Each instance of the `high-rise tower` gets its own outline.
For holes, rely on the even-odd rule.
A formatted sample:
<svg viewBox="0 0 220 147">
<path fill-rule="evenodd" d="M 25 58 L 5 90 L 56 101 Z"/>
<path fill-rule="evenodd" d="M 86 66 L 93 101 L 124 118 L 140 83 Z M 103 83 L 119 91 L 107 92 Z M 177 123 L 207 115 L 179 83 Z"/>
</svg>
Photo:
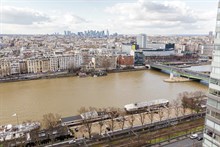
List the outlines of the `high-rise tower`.
<svg viewBox="0 0 220 147">
<path fill-rule="evenodd" d="M 141 34 L 137 36 L 137 43 L 139 46 L 139 48 L 146 48 L 147 40 L 147 38 L 145 34 Z"/>
<path fill-rule="evenodd" d="M 218 4 L 218 9 L 216 26 L 216 30 L 215 39 L 214 43 L 215 47 L 213 51 L 212 69 L 210 77 L 209 87 L 208 96 L 207 107 L 207 111 L 205 123 L 204 137 L 203 146 L 206 147 L 219 147 L 220 145 L 220 0 Z"/>
</svg>

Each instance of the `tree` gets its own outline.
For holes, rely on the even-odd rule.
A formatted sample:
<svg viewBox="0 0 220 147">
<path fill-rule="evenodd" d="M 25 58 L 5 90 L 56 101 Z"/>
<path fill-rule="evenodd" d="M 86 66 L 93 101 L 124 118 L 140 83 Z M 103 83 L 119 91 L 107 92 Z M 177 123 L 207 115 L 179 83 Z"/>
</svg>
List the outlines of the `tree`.
<svg viewBox="0 0 220 147">
<path fill-rule="evenodd" d="M 142 126 L 143 126 L 145 121 L 146 115 L 146 113 L 139 113 L 140 119 Z"/>
<path fill-rule="evenodd" d="M 99 133 L 101 136 L 102 132 L 102 128 L 104 124 L 104 122 L 105 121 L 101 120 L 98 122 L 100 131 Z"/>
<path fill-rule="evenodd" d="M 100 131 L 99 134 L 101 135 L 102 134 L 102 130 L 104 123 L 105 122 L 103 117 L 106 115 L 106 109 L 101 110 L 103 109 L 99 109 L 99 112 L 102 112 L 101 118 L 98 122 Z"/>
<path fill-rule="evenodd" d="M 112 132 L 114 130 L 115 126 L 115 118 L 119 116 L 118 111 L 118 109 L 114 108 L 110 107 L 112 108 L 108 108 L 108 114 L 110 118 L 110 121 L 109 126 Z"/>
<path fill-rule="evenodd" d="M 150 119 L 150 123 L 152 123 L 154 118 L 154 112 L 153 111 L 149 111 L 151 112 L 147 113 L 148 118 Z"/>
<path fill-rule="evenodd" d="M 172 112 L 172 105 L 170 103 L 169 106 L 166 110 L 167 114 L 167 119 L 170 119 L 170 116 Z"/>
<path fill-rule="evenodd" d="M 43 119 L 42 120 L 43 126 L 47 129 L 52 129 L 60 125 L 61 124 L 60 120 L 61 116 L 58 114 L 49 113 L 44 115 L 43 114 Z"/>
<path fill-rule="evenodd" d="M 180 103 L 179 99 L 175 99 L 177 100 L 173 100 L 173 105 L 175 112 L 175 116 L 178 117 L 180 112 Z"/>
<path fill-rule="evenodd" d="M 110 58 L 108 58 L 107 56 L 103 58 L 102 63 L 102 67 L 105 68 L 106 71 L 111 65 L 111 63 Z"/>
<path fill-rule="evenodd" d="M 160 108 L 158 113 L 160 121 L 163 119 L 164 115 L 164 113 L 162 108 Z"/>
<path fill-rule="evenodd" d="M 73 63 L 69 63 L 68 72 L 70 73 L 74 73 L 80 70 L 80 68 L 75 66 L 75 64 Z"/>
<path fill-rule="evenodd" d="M 82 123 L 84 127 L 85 127 L 88 133 L 89 137 L 90 138 L 91 138 L 92 130 L 92 125 L 93 125 L 92 121 L 96 116 L 97 118 L 97 115 L 96 108 L 91 107 L 88 109 L 84 108 L 86 107 L 81 107 L 78 111 L 81 115 L 82 119 Z"/>
<path fill-rule="evenodd" d="M 130 126 L 132 129 L 134 124 L 135 118 L 134 114 L 131 114 L 128 119 L 128 121 L 130 125 Z"/>
<path fill-rule="evenodd" d="M 120 115 L 119 120 L 119 125 L 123 131 L 125 123 L 126 120 L 125 115 L 126 117 L 126 112 L 122 110 L 119 111 L 119 117 Z"/>
</svg>

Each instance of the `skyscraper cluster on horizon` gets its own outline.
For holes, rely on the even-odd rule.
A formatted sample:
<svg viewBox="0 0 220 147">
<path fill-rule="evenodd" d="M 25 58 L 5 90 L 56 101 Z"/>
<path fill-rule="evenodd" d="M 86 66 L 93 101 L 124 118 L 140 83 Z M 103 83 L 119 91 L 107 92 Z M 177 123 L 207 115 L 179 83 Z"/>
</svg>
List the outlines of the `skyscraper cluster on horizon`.
<svg viewBox="0 0 220 147">
<path fill-rule="evenodd" d="M 85 37 L 98 38 L 109 37 L 110 35 L 108 30 L 104 31 L 105 30 L 100 31 L 94 30 L 89 30 L 82 32 L 73 33 L 70 31 L 66 31 L 65 29 L 64 34 L 65 36 L 69 36 L 73 35 L 74 36 Z M 116 36 L 115 35 L 117 36 L 117 33 L 116 33 L 112 35 Z"/>
</svg>

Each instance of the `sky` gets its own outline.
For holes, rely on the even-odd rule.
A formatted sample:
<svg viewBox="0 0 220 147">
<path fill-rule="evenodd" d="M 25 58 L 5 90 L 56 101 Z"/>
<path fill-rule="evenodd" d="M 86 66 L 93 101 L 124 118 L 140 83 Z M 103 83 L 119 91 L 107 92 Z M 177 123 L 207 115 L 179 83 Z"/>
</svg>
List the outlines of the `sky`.
<svg viewBox="0 0 220 147">
<path fill-rule="evenodd" d="M 142 33 L 146 34 L 155 35 L 184 34 L 208 34 L 209 31 L 215 31 L 216 18 L 217 14 L 218 0 L 153 0 L 155 1 L 149 0 L 0 0 L 0 34 L 51 34 L 56 32 L 63 34 L 64 30 L 68 30 L 72 32 L 78 32 L 88 30 L 109 30 L 110 34 L 116 32 L 120 34 L 138 34 Z"/>
</svg>

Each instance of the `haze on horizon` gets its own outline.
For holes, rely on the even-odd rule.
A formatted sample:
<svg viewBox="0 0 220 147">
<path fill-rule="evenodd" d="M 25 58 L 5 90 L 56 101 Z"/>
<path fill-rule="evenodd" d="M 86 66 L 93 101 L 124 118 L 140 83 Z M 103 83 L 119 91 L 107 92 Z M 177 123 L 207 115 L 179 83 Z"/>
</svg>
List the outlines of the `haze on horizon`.
<svg viewBox="0 0 220 147">
<path fill-rule="evenodd" d="M 87 30 L 108 30 L 112 33 L 117 32 L 121 34 L 137 34 L 141 33 L 152 34 L 208 34 L 209 31 L 215 31 L 215 23 L 217 11 L 218 0 L 206 0 L 202 1 L 198 0 L 171 0 L 167 1 L 159 0 L 111 0 L 107 1 L 97 0 L 0 0 L 0 34 L 51 34 L 57 32 L 62 34 L 64 30 L 69 30 L 73 32 L 77 32 Z"/>
</svg>

